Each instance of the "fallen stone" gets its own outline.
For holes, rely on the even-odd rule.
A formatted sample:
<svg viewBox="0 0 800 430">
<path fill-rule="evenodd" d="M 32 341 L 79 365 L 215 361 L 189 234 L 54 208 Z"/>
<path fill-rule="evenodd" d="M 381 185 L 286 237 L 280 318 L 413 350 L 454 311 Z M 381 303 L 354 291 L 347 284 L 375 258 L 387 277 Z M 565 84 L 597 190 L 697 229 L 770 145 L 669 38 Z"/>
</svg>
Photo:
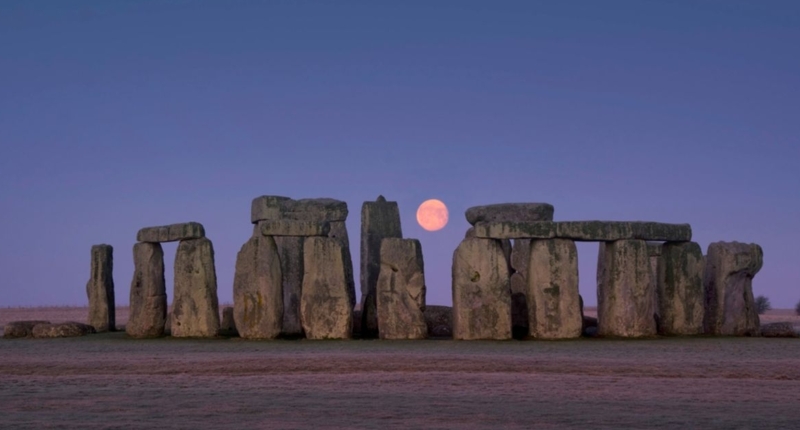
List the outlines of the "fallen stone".
<svg viewBox="0 0 800 430">
<path fill-rule="evenodd" d="M 234 302 L 233 319 L 240 337 L 248 339 L 273 339 L 279 336 L 282 330 L 284 314 L 284 304 L 281 265 L 278 249 L 274 238 L 269 236 L 252 236 L 242 247 L 237 255 L 233 287 Z"/>
<path fill-rule="evenodd" d="M 766 337 L 772 337 L 791 338 L 800 337 L 800 336 L 794 326 L 791 322 L 776 322 L 774 323 L 769 323 L 761 325 L 761 336 Z"/>
<path fill-rule="evenodd" d="M 337 238 L 310 237 L 305 239 L 303 252 L 304 262 L 304 272 L 300 308 L 301 321 L 307 339 L 348 339 L 352 337 L 354 298 L 355 292 L 348 284 L 346 277 L 346 252 Z"/>
<path fill-rule="evenodd" d="M 258 222 L 263 236 L 328 236 L 330 229 L 330 224 L 327 222 L 296 220 L 279 219 L 281 220 L 266 220 Z"/>
<path fill-rule="evenodd" d="M 300 303 L 304 270 L 304 263 L 303 250 L 305 237 L 279 236 L 274 238 L 278 250 L 282 276 L 283 312 L 283 319 L 281 336 L 288 338 L 296 338 L 304 335 L 300 314 Z"/>
<path fill-rule="evenodd" d="M 205 232 L 202 224 L 195 222 L 188 222 L 162 226 L 141 228 L 137 234 L 137 241 L 142 242 L 156 243 L 177 241 L 189 239 L 205 238 Z"/>
<path fill-rule="evenodd" d="M 378 325 L 380 339 L 424 339 L 427 335 L 427 328 L 424 316 L 426 288 L 424 274 L 424 266 L 420 241 L 414 239 L 384 238 L 380 250 L 380 272 L 376 288 Z"/>
<path fill-rule="evenodd" d="M 527 303 L 529 311 L 529 333 L 531 337 L 541 339 L 567 339 L 580 337 L 582 330 L 582 313 L 578 285 L 578 273 L 577 250 L 574 241 L 562 239 L 536 240 L 531 242 L 530 260 L 527 281 Z"/>
<path fill-rule="evenodd" d="M 265 220 L 275 220 L 283 218 L 282 213 L 286 210 L 286 206 L 293 200 L 288 197 L 263 195 L 253 199 L 251 206 L 251 223 L 256 224 L 260 221 Z"/>
<path fill-rule="evenodd" d="M 222 309 L 222 317 L 220 325 L 220 329 L 219 334 L 225 336 L 238 336 L 238 331 L 235 324 L 234 313 L 234 308 L 229 306 Z"/>
<path fill-rule="evenodd" d="M 130 289 L 130 309 L 129 318 L 126 327 L 126 333 L 130 336 L 138 338 L 159 337 L 164 335 L 166 317 L 167 313 L 167 298 L 165 285 L 163 253 L 161 245 L 157 243 L 138 243 L 133 246 L 134 274 Z"/>
<path fill-rule="evenodd" d="M 35 326 L 42 324 L 50 324 L 50 321 L 34 320 L 29 320 L 27 321 L 15 321 L 7 323 L 4 328 L 3 337 L 8 339 L 15 338 L 19 338 L 32 337 L 32 331 Z"/>
<path fill-rule="evenodd" d="M 53 338 L 76 337 L 96 332 L 93 326 L 77 322 L 64 322 L 66 323 L 52 324 L 39 324 L 33 327 L 31 333 L 33 338 Z"/>
<path fill-rule="evenodd" d="M 375 202 L 364 202 L 361 211 L 360 281 L 361 291 L 362 327 L 362 337 L 376 337 L 378 333 L 378 322 L 376 296 L 376 288 L 381 268 L 381 243 L 384 238 L 402 238 L 402 230 L 397 202 L 387 202 L 383 196 L 379 196 Z"/>
<path fill-rule="evenodd" d="M 658 327 L 659 335 L 698 335 L 704 333 L 703 321 L 704 317 L 704 291 L 703 286 L 704 258 L 700 246 L 694 242 L 666 242 L 662 248 L 660 257 L 656 257 L 658 265 L 657 270 L 657 297 L 659 322 Z"/>
<path fill-rule="evenodd" d="M 429 337 L 452 337 L 452 307 L 435 305 L 426 305 L 425 309 L 423 313 Z"/>
<path fill-rule="evenodd" d="M 175 273 L 174 282 L 174 297 L 172 305 L 171 326 L 171 337 L 216 337 L 220 326 L 217 292 L 217 283 L 214 260 L 214 252 L 212 242 L 206 238 L 181 241 L 176 252 L 174 268 Z"/>
<path fill-rule="evenodd" d="M 640 337 L 653 336 L 657 333 L 654 304 L 655 284 L 650 272 L 649 257 L 646 243 L 642 240 L 620 240 L 618 241 L 601 243 L 598 261 L 597 288 L 598 306 L 598 335 L 616 337 Z"/>
<path fill-rule="evenodd" d="M 674 241 L 690 241 L 692 234 L 690 224 L 672 224 L 652 222 L 644 222 L 636 221 L 632 222 L 618 221 L 575 221 L 573 222 L 556 222 L 556 237 L 570 239 L 578 241 L 606 241 L 627 240 Z"/>
<path fill-rule="evenodd" d="M 105 244 L 91 246 L 91 267 L 90 278 L 86 286 L 86 290 L 89 304 L 88 321 L 98 332 L 115 331 L 115 304 L 113 274 L 113 247 Z"/>
<path fill-rule="evenodd" d="M 707 252 L 704 274 L 705 304 L 705 315 L 704 324 L 706 334 L 730 336 L 758 336 L 760 332 L 760 321 L 752 290 L 752 279 L 760 270 L 763 264 L 763 251 L 759 245 L 734 242 L 716 242 L 709 245 Z"/>
<path fill-rule="evenodd" d="M 556 224 L 552 222 L 544 222 L 479 222 L 474 225 L 474 236 L 478 238 L 497 239 L 529 239 L 533 238 L 544 239 L 556 237 Z"/>
<path fill-rule="evenodd" d="M 473 225 L 480 222 L 521 222 L 519 223 L 542 221 L 553 221 L 554 208 L 551 204 L 543 203 L 504 203 L 471 207 L 465 213 L 466 218 L 469 223 Z"/>
<path fill-rule="evenodd" d="M 468 238 L 462 241 L 454 252 L 452 274 L 453 312 L 453 338 L 462 340 L 485 339 L 511 339 L 511 301 L 508 264 L 499 240 Z"/>
</svg>

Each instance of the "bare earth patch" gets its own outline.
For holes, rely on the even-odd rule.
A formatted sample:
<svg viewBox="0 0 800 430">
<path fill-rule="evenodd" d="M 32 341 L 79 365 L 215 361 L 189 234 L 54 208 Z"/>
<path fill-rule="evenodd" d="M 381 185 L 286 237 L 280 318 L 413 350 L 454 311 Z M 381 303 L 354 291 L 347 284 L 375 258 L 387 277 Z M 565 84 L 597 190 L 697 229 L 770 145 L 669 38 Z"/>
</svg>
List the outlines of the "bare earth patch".
<svg viewBox="0 0 800 430">
<path fill-rule="evenodd" d="M 720 338 L 691 338 L 630 341 L 590 339 L 563 342 L 351 341 L 246 341 L 238 339 L 191 340 L 167 338 L 148 340 L 132 340 L 123 333 L 107 333 L 72 339 L 0 340 L 0 427 L 9 428 L 316 428 L 568 428 L 797 428 L 800 417 L 796 394 L 800 392 L 800 339 Z M 18 319 L 58 319 L 39 314 L 28 314 Z"/>
</svg>

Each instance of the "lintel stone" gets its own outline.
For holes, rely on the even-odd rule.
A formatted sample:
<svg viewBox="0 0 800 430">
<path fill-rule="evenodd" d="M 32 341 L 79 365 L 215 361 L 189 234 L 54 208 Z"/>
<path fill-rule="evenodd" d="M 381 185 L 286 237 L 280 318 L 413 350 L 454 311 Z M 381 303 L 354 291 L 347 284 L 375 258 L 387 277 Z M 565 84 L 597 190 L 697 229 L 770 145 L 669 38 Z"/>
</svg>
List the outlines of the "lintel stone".
<svg viewBox="0 0 800 430">
<path fill-rule="evenodd" d="M 205 237 L 205 232 L 202 224 L 195 222 L 188 222 L 163 226 L 147 227 L 140 229 L 137 234 L 137 241 L 140 242 L 154 243 L 171 242 L 189 239 L 197 239 Z"/>
<path fill-rule="evenodd" d="M 330 223 L 326 222 L 311 221 L 280 219 L 282 220 L 271 220 L 259 221 L 258 225 L 263 236 L 268 236 L 327 236 L 330 230 Z"/>
<path fill-rule="evenodd" d="M 654 222 L 598 221 L 570 221 L 566 222 L 480 222 L 475 225 L 475 236 L 481 238 L 504 239 L 539 239 L 560 238 L 578 241 L 603 241 L 607 242 L 621 240 L 675 241 L 677 242 L 690 241 L 692 233 L 690 224 L 671 224 Z"/>
</svg>

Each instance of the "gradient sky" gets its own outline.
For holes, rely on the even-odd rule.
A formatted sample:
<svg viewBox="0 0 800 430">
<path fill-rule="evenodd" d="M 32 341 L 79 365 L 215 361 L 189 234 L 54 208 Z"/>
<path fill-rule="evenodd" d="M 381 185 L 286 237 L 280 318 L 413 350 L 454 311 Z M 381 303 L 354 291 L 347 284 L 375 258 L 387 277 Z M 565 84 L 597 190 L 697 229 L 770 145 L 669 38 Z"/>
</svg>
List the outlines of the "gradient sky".
<svg viewBox="0 0 800 430">
<path fill-rule="evenodd" d="M 231 302 L 235 254 L 252 233 L 249 210 L 252 198 L 266 194 L 338 198 L 349 203 L 348 225 L 357 279 L 361 204 L 382 194 L 400 205 L 404 235 L 422 240 L 429 304 L 451 304 L 451 256 L 468 226 L 463 214 L 469 206 L 505 202 L 546 202 L 554 204 L 556 220 L 644 220 L 690 223 L 701 247 L 718 240 L 760 243 L 765 251 L 764 267 L 754 280 L 754 293 L 769 296 L 774 307 L 793 307 L 800 296 L 800 1 L 779 1 L 439 2 L 4 1 L 0 7 L 0 306 L 85 304 L 92 243 L 114 245 L 117 304 L 127 304 L 132 273 L 132 248 L 138 228 L 193 220 L 203 223 L 215 247 L 220 302 Z M 414 222 L 417 205 L 429 198 L 441 199 L 451 208 L 450 224 L 439 232 L 426 232 Z M 580 290 L 588 305 L 595 304 L 596 243 L 579 244 Z M 168 293 L 172 294 L 174 243 L 165 245 Z"/>
</svg>

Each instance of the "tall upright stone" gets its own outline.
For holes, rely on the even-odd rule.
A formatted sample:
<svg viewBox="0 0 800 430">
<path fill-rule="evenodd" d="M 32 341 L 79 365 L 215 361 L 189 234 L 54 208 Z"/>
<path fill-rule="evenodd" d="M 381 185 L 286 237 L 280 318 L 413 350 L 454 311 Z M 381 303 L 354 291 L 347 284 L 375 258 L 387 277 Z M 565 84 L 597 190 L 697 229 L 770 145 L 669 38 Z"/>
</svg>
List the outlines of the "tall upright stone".
<svg viewBox="0 0 800 430">
<path fill-rule="evenodd" d="M 706 334 L 734 336 L 758 336 L 760 332 L 760 321 L 756 306 L 752 289 L 752 279 L 760 270 L 763 264 L 763 250 L 759 245 L 736 242 L 716 242 L 710 244 L 707 251 L 704 274 L 705 302 L 705 313 L 704 324 Z"/>
<path fill-rule="evenodd" d="M 113 273 L 113 247 L 105 244 L 91 246 L 91 273 L 86 288 L 89 304 L 88 323 L 98 332 L 115 331 L 115 303 Z"/>
<path fill-rule="evenodd" d="M 380 256 L 380 271 L 376 287 L 378 327 L 381 339 L 423 339 L 427 337 L 427 327 L 424 315 L 426 289 L 424 275 L 424 266 L 420 241 L 414 239 L 386 238 L 381 241 Z"/>
<path fill-rule="evenodd" d="M 281 333 L 283 321 L 284 308 L 281 265 L 277 247 L 273 237 L 257 235 L 253 235 L 242 247 L 237 256 L 233 288 L 234 302 L 233 317 L 240 337 L 252 339 L 274 339 Z"/>
<path fill-rule="evenodd" d="M 170 323 L 172 337 L 214 337 L 218 334 L 220 324 L 213 245 L 209 239 L 205 238 L 182 240 L 177 247 L 174 268 L 174 296 Z"/>
<path fill-rule="evenodd" d="M 619 241 L 601 243 L 598 261 L 597 286 L 598 304 L 598 335 L 617 337 L 639 337 L 652 336 L 657 334 L 653 295 L 656 294 L 654 282 L 650 269 L 649 255 L 646 242 L 642 240 L 617 240 Z"/>
<path fill-rule="evenodd" d="M 300 303 L 303 280 L 304 266 L 303 249 L 305 238 L 292 236 L 273 237 L 277 247 L 280 262 L 282 279 L 283 319 L 281 335 L 285 337 L 302 337 L 304 333 L 300 315 Z"/>
<path fill-rule="evenodd" d="M 378 335 L 378 321 L 376 299 L 376 287 L 381 269 L 381 243 L 384 238 L 402 238 L 402 232 L 398 206 L 397 202 L 388 202 L 381 194 L 375 202 L 364 202 L 361 211 L 360 281 L 361 288 L 362 328 L 362 337 L 374 337 Z"/>
<path fill-rule="evenodd" d="M 165 323 L 167 314 L 167 299 L 164 274 L 163 250 L 159 243 L 138 243 L 133 246 L 134 272 L 130 290 L 130 309 L 129 318 L 126 327 L 126 332 L 129 336 L 140 338 L 164 336 Z"/>
<path fill-rule="evenodd" d="M 453 338 L 462 340 L 485 339 L 511 339 L 511 302 L 508 263 L 499 240 L 472 238 L 465 238 L 454 251 L 452 272 L 453 316 Z"/>
<path fill-rule="evenodd" d="M 346 277 L 346 253 L 341 243 L 336 238 L 316 237 L 305 238 L 303 254 L 304 260 L 304 270 L 300 308 L 301 321 L 307 339 L 351 339 L 353 326 L 352 313 L 354 300 L 354 290 L 349 287 Z"/>
<path fill-rule="evenodd" d="M 567 339 L 580 337 L 582 330 L 582 306 L 579 294 L 577 249 L 573 240 L 561 239 L 532 240 L 528 270 L 528 301 L 530 332 L 531 337 L 542 339 Z"/>
<path fill-rule="evenodd" d="M 696 335 L 703 334 L 704 306 L 705 297 L 703 284 L 704 258 L 700 246 L 694 242 L 666 242 L 660 249 L 657 268 L 657 292 L 659 309 L 658 313 L 659 317 L 658 332 L 663 335 Z"/>
<path fill-rule="evenodd" d="M 647 242 L 648 251 L 650 260 L 650 269 L 653 282 L 656 287 L 656 294 L 653 295 L 653 305 L 657 326 L 657 330 L 661 333 L 660 324 L 660 311 L 658 287 L 658 267 L 660 259 L 661 259 L 663 243 L 659 242 Z"/>
</svg>

